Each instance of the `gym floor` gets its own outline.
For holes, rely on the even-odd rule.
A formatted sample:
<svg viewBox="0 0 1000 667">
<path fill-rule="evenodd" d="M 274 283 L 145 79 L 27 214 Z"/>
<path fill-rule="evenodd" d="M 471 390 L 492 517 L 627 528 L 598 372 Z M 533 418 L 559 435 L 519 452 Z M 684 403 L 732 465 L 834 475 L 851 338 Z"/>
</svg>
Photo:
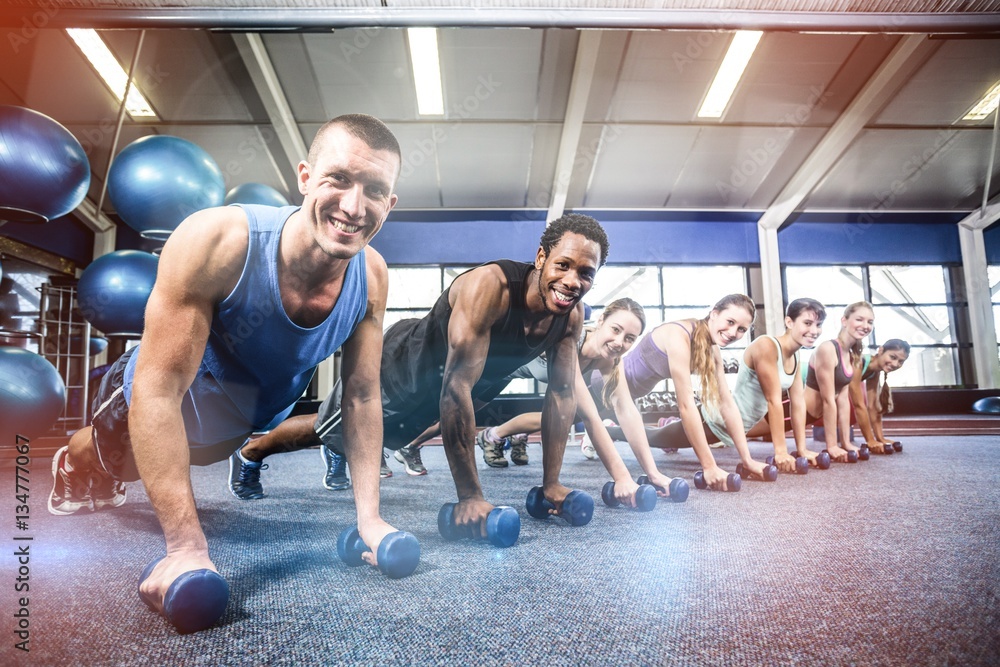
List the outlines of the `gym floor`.
<svg viewBox="0 0 1000 667">
<path fill-rule="evenodd" d="M 330 492 L 321 487 L 322 461 L 316 449 L 273 457 L 262 477 L 268 497 L 259 501 L 238 501 L 227 492 L 227 463 L 192 470 L 196 496 L 214 560 L 233 590 L 221 625 L 193 635 L 180 635 L 138 600 L 135 583 L 145 564 L 163 554 L 162 536 L 140 484 L 130 484 L 128 503 L 118 510 L 72 517 L 51 517 L 44 508 L 50 486 L 49 460 L 39 456 L 31 466 L 29 531 L 13 530 L 14 501 L 8 501 L 7 545 L 30 544 L 30 593 L 14 594 L 17 558 L 3 557 L 2 609 L 20 609 L 19 595 L 29 596 L 30 654 L 13 649 L 11 611 L 4 612 L 2 663 L 30 665 L 585 665 L 996 665 L 1000 660 L 998 585 L 1000 581 L 1000 436 L 907 437 L 903 453 L 779 478 L 776 483 L 746 482 L 739 494 L 692 490 L 687 503 L 661 502 L 649 513 L 607 508 L 599 500 L 607 475 L 599 462 L 583 460 L 577 447 L 567 450 L 562 479 L 597 499 L 593 522 L 577 529 L 560 520 L 536 521 L 523 509 L 526 492 L 541 481 L 540 445 L 529 444 L 530 465 L 505 469 L 478 468 L 489 500 L 518 508 L 522 523 L 520 540 L 510 549 L 496 549 L 481 541 L 446 542 L 437 534 L 436 517 L 440 505 L 455 496 L 442 447 L 425 448 L 426 477 L 408 477 L 393 460 L 394 478 L 382 480 L 382 516 L 421 540 L 421 564 L 411 577 L 392 581 L 369 567 L 349 568 L 336 557 L 336 536 L 355 519 L 351 492 Z M 661 469 L 690 480 L 699 466 L 691 451 L 653 452 Z M 5 499 L 14 498 L 14 468 L 5 461 L 0 489 Z M 735 450 L 714 450 L 722 466 L 735 468 Z M 639 471 L 625 444 L 618 444 L 634 475 Z M 770 445 L 752 441 L 754 456 L 764 458 Z"/>
</svg>

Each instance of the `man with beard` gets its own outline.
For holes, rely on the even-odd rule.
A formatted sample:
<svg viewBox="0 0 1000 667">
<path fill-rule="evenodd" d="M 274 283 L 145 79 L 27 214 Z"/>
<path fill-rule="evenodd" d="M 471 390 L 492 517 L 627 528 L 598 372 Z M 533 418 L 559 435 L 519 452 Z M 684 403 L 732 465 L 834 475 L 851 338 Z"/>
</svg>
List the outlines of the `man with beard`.
<svg viewBox="0 0 1000 667">
<path fill-rule="evenodd" d="M 584 319 L 583 297 L 591 288 L 598 268 L 607 260 L 608 239 L 599 222 L 585 215 L 567 214 L 546 226 L 533 264 L 502 260 L 486 263 L 457 277 L 424 318 L 398 321 L 384 335 L 380 375 L 381 379 L 384 447 L 393 450 L 401 449 L 438 421 L 459 500 L 451 519 L 458 530 L 487 536 L 486 518 L 495 507 L 484 499 L 475 463 L 475 410 L 499 394 L 509 374 L 544 352 L 548 355 L 549 381 L 544 401 L 542 429 L 544 498 L 558 514 L 570 490 L 558 481 L 566 439 L 575 412 L 574 383 L 577 372 L 577 343 Z M 339 390 L 335 389 L 320 408 L 315 427 L 327 450 L 342 451 Z M 245 449 L 257 459 L 274 451 L 256 450 L 253 441 Z"/>
</svg>

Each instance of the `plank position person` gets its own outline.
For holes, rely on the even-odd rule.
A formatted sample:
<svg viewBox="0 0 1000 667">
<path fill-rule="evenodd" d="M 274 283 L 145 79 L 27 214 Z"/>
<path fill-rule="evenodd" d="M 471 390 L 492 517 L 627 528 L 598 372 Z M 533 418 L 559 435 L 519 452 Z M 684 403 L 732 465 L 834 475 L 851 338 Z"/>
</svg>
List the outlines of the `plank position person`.
<svg viewBox="0 0 1000 667">
<path fill-rule="evenodd" d="M 739 490 L 742 476 L 725 473 L 717 464 L 709 446 L 719 440 L 708 424 L 713 414 L 732 438 L 739 453 L 744 474 L 760 478 L 767 478 L 769 467 L 751 458 L 746 441 L 741 415 L 726 383 L 720 349 L 742 338 L 751 327 L 756 313 L 756 308 L 749 296 L 731 293 L 718 301 L 706 317 L 699 319 L 691 318 L 661 324 L 648 333 L 623 359 L 623 365 L 631 396 L 636 398 L 646 395 L 661 381 L 668 378 L 673 379 L 681 420 L 658 429 L 647 431 L 648 445 L 662 448 L 692 448 L 703 467 L 700 475 L 696 475 L 696 485 L 718 490 Z M 700 412 L 695 402 L 692 374 L 700 378 L 702 408 Z M 619 427 L 610 427 L 608 432 L 616 439 L 624 439 L 625 435 Z"/>
<path fill-rule="evenodd" d="M 522 365 L 545 352 L 549 360 L 550 382 L 543 403 L 543 494 L 559 513 L 570 490 L 560 483 L 559 476 L 565 443 L 575 409 L 574 380 L 577 373 L 576 344 L 584 321 L 582 298 L 590 289 L 599 267 L 605 263 L 609 246 L 605 232 L 595 219 L 579 214 L 567 214 L 546 226 L 533 264 L 504 260 L 490 262 L 460 274 L 423 318 L 401 320 L 385 331 L 381 363 L 382 413 L 385 448 L 397 451 L 439 421 L 443 443 L 459 499 L 452 516 L 455 527 L 487 538 L 486 518 L 495 507 L 485 500 L 475 464 L 475 408 L 489 401 L 503 390 L 503 381 Z M 325 446 L 339 452 L 343 441 L 337 388 L 321 405 L 315 427 Z M 259 453 L 272 453 L 252 443 Z"/>
<path fill-rule="evenodd" d="M 54 457 L 49 511 L 61 515 L 119 506 L 125 501 L 125 482 L 142 479 L 164 533 L 167 554 L 146 573 L 139 590 L 145 602 L 165 615 L 182 632 L 198 631 L 215 623 L 225 610 L 229 589 L 210 558 L 207 541 L 197 516 L 189 466 L 225 461 L 253 432 L 273 428 L 263 442 L 313 438 L 312 423 L 292 420 L 276 428 L 306 388 L 318 362 L 344 346 L 344 450 L 353 468 L 359 533 L 372 551 L 366 559 L 373 566 L 380 541 L 395 530 L 379 516 L 378 474 L 382 435 L 379 408 L 379 366 L 388 275 L 383 258 L 368 246 L 398 199 L 393 190 L 400 166 L 400 147 L 388 127 L 373 117 L 355 114 L 337 117 L 321 127 L 296 175 L 304 199 L 302 207 L 229 206 L 198 211 L 179 225 L 164 247 L 145 314 L 145 326 L 139 346 L 126 351 L 106 376 L 96 399 L 93 425 L 79 430 Z M 235 469 L 243 490 L 254 498 L 254 472 L 248 463 L 247 470 Z M 175 605 L 193 601 L 193 608 L 179 612 Z"/>
<path fill-rule="evenodd" d="M 770 436 L 774 449 L 774 465 L 782 472 L 805 472 L 806 468 L 798 467 L 809 465 L 821 467 L 828 462 L 823 457 L 807 448 L 805 430 L 807 419 L 804 382 L 799 359 L 799 349 L 814 347 L 819 336 L 826 317 L 825 307 L 818 301 L 808 298 L 798 298 L 787 305 L 785 317 L 785 332 L 777 337 L 766 335 L 759 336 L 745 350 L 732 394 L 742 415 L 748 438 Z M 723 442 L 732 443 L 718 424 L 712 424 L 712 429 Z M 788 430 L 792 431 L 796 450 L 790 455 L 785 436 Z M 787 402 L 782 399 L 786 393 L 788 397 Z"/>
<path fill-rule="evenodd" d="M 877 348 L 876 354 L 864 354 L 862 360 L 862 372 L 852 378 L 849 390 L 857 421 L 868 447 L 872 452 L 890 454 L 896 451 L 902 451 L 902 443 L 885 438 L 882 428 L 883 414 L 893 412 L 892 392 L 887 382 L 887 375 L 901 367 L 909 357 L 910 345 L 901 339 L 890 339 Z"/>
<path fill-rule="evenodd" d="M 614 497 L 613 503 L 636 508 L 639 485 L 634 482 L 602 420 L 601 409 L 609 411 L 619 424 L 649 480 L 665 498 L 674 481 L 657 471 L 647 440 L 641 416 L 630 394 L 622 371 L 621 358 L 637 342 L 645 327 L 645 313 L 640 304 L 625 296 L 613 301 L 604 308 L 595 325 L 586 327 L 578 345 L 579 372 L 577 379 L 578 416 L 582 419 L 601 459 L 614 481 L 609 493 Z M 477 443 L 483 450 L 484 461 L 491 466 L 506 466 L 503 450 L 506 442 L 511 442 L 511 460 L 517 464 L 527 464 L 525 447 L 529 434 L 541 428 L 541 413 L 523 413 L 497 426 L 484 429 L 477 435 Z M 547 367 L 533 362 L 519 370 L 519 376 L 531 376 L 542 382 L 547 382 Z"/>
</svg>

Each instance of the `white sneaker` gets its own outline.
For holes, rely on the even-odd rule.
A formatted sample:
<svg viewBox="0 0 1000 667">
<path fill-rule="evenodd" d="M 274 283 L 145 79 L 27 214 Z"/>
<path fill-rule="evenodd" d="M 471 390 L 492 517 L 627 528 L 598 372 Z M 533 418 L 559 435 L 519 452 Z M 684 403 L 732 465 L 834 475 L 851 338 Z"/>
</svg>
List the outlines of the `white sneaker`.
<svg viewBox="0 0 1000 667">
<path fill-rule="evenodd" d="M 584 457 L 589 460 L 596 460 L 598 456 L 594 447 L 587 433 L 584 433 L 580 445 L 581 451 Z"/>
</svg>

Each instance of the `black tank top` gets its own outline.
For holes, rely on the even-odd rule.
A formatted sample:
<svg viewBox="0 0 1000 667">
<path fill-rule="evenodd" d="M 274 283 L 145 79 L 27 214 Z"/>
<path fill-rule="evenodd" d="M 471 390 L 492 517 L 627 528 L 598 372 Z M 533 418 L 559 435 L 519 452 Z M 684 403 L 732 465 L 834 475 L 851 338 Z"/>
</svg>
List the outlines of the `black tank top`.
<svg viewBox="0 0 1000 667">
<path fill-rule="evenodd" d="M 835 393 L 838 393 L 845 386 L 850 383 L 853 376 L 853 370 L 851 375 L 847 375 L 843 368 L 843 360 L 840 344 L 835 340 L 832 341 L 835 348 L 837 357 L 837 362 L 834 373 L 834 379 Z M 819 392 L 818 380 L 815 369 L 811 360 L 808 367 L 805 385 Z"/>
<path fill-rule="evenodd" d="M 448 349 L 448 326 L 452 310 L 449 301 L 450 286 L 441 295 L 429 313 L 424 318 L 402 320 L 391 327 L 384 336 L 380 378 L 382 385 L 384 407 L 401 413 L 432 406 L 436 410 L 439 404 Z M 472 391 L 473 399 L 490 394 L 489 388 L 547 350 L 564 337 L 569 324 L 569 315 L 554 316 L 547 333 L 538 340 L 529 340 L 525 333 L 527 309 L 526 300 L 528 277 L 534 267 L 530 264 L 508 260 L 497 260 L 486 264 L 495 264 L 501 268 L 507 280 L 509 292 L 509 309 L 507 315 L 491 328 L 489 351 L 482 374 Z"/>
</svg>

